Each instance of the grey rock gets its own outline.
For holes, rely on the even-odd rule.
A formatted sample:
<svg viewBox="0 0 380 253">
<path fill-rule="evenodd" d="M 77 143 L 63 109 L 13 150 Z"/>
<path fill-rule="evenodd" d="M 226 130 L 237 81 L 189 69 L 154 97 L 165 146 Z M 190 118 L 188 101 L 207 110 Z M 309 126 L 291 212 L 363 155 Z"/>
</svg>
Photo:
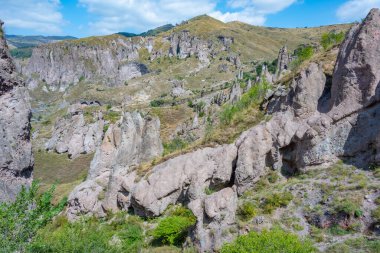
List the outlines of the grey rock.
<svg viewBox="0 0 380 253">
<path fill-rule="evenodd" d="M 189 203 L 189 207 L 197 217 L 197 222 L 194 234 L 195 242 L 200 253 L 201 252 L 216 252 L 221 249 L 224 243 L 233 241 L 234 237 L 230 232 L 233 227 L 237 228 L 235 219 L 238 199 L 237 197 L 236 188 L 232 188 L 225 188 L 202 199 L 195 200 Z"/>
<path fill-rule="evenodd" d="M 0 113 L 0 202 L 8 201 L 12 201 L 20 190 L 22 186 L 28 186 L 31 182 L 34 162 L 32 152 L 30 138 L 30 128 L 31 109 L 29 99 L 29 95 L 22 80 L 18 78 L 15 67 L 9 54 L 8 48 L 3 36 L 2 23 L 0 20 Z"/>
<path fill-rule="evenodd" d="M 23 74 L 28 77 L 27 83 L 30 88 L 34 88 L 38 82 L 45 81 L 50 91 L 57 90 L 64 91 L 69 85 L 78 83 L 82 79 L 88 81 L 93 81 L 103 83 L 110 86 L 117 86 L 124 85 L 125 81 L 149 73 L 146 66 L 138 62 L 139 58 L 138 50 L 143 47 L 147 47 L 147 40 L 142 38 L 137 41 L 121 36 L 116 36 L 112 39 L 102 38 L 94 38 L 94 40 L 105 40 L 101 42 L 81 41 L 60 42 L 49 44 L 41 45 L 33 49 L 32 55 L 27 66 L 23 68 Z"/>
<path fill-rule="evenodd" d="M 84 105 L 80 104 L 74 104 L 69 107 L 68 112 L 69 114 L 62 118 L 58 119 L 54 126 L 52 136 L 45 145 L 46 150 L 53 150 L 59 154 L 67 152 L 70 158 L 75 159 L 81 154 L 86 154 L 95 152 L 96 147 L 101 144 L 103 137 L 103 130 L 105 123 L 100 112 L 92 116 L 96 119 L 93 123 L 86 123 L 82 109 Z"/>
<path fill-rule="evenodd" d="M 231 179 L 237 151 L 236 146 L 232 144 L 211 148 L 206 148 L 190 153 L 176 157 L 154 167 L 150 175 L 138 182 L 132 194 L 132 205 L 136 214 L 147 216 L 158 216 L 171 204 L 199 199 L 205 195 L 205 189 L 209 187 L 219 187 L 228 185 Z"/>
<path fill-rule="evenodd" d="M 75 219 L 82 214 L 103 216 L 107 210 L 118 211 L 121 207 L 128 209 L 130 202 L 129 194 L 134 187 L 135 175 L 134 168 L 141 163 L 146 162 L 162 154 L 163 150 L 159 132 L 160 124 L 159 119 L 148 116 L 143 118 L 140 113 L 136 112 L 131 113 L 127 112 L 123 116 L 122 120 L 110 126 L 106 133 L 101 146 L 98 147 L 92 161 L 88 176 L 86 181 L 75 188 L 69 197 L 69 205 L 67 214 L 70 219 Z"/>
</svg>

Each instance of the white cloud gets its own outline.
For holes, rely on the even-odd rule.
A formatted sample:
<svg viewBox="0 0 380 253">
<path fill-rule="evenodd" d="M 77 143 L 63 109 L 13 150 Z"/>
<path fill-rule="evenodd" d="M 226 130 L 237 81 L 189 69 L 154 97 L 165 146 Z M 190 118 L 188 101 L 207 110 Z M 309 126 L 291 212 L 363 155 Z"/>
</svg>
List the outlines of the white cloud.
<svg viewBox="0 0 380 253">
<path fill-rule="evenodd" d="M 380 0 L 350 0 L 345 3 L 339 7 L 336 13 L 337 17 L 342 21 L 353 21 L 358 20 L 365 17 L 372 8 L 380 7 Z"/>
<path fill-rule="evenodd" d="M 64 23 L 62 14 L 59 12 L 60 4 L 60 0 L 0 0 L 0 17 L 5 23 L 6 27 L 20 28 L 24 29 L 28 29 L 47 34 L 56 34 L 61 33 L 61 25 Z"/>
<path fill-rule="evenodd" d="M 214 0 L 160 0 L 156 1 L 150 0 L 111 0 L 107 1 L 101 0 L 79 0 L 80 4 L 87 8 L 89 12 L 99 15 L 100 19 L 90 24 L 92 28 L 97 30 L 97 32 L 105 34 L 121 31 L 132 28 L 139 31 L 143 31 L 151 27 L 172 23 L 180 22 L 189 18 L 202 14 L 209 13 L 215 8 L 216 4 Z"/>
<path fill-rule="evenodd" d="M 255 25 L 262 25 L 265 23 L 267 15 L 276 13 L 283 10 L 298 1 L 296 0 L 228 0 L 228 6 L 233 9 L 233 11 L 224 13 L 216 11 L 209 14 L 213 17 L 219 19 L 225 22 L 238 20 L 244 22 Z"/>
<path fill-rule="evenodd" d="M 177 23 L 201 14 L 208 14 L 213 17 L 221 20 L 225 22 L 237 20 L 248 23 L 258 25 L 264 24 L 267 15 L 279 12 L 297 1 L 298 0 L 229 0 L 226 5 L 229 10 L 223 11 L 216 9 L 218 3 L 222 4 L 226 1 L 218 0 L 110 0 L 106 1 L 102 0 L 79 0 L 79 3 L 90 12 L 100 17 L 95 22 L 90 23 L 90 27 L 100 33 L 107 34 L 122 31 L 127 31 L 131 29 L 139 31 L 143 31 L 149 28 L 169 23 Z"/>
</svg>

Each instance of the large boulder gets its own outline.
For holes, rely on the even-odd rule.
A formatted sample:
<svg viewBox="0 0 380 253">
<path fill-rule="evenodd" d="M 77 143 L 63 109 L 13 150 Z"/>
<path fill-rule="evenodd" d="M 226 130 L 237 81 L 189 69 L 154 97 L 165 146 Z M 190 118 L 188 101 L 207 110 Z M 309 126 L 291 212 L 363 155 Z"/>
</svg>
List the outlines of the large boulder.
<svg viewBox="0 0 380 253">
<path fill-rule="evenodd" d="M 16 70 L 8 51 L 8 48 L 5 41 L 2 28 L 2 23 L 0 20 L 0 202 L 13 200 L 20 190 L 22 186 L 28 186 L 32 179 L 33 164 L 34 164 L 32 153 L 30 138 L 30 125 L 31 109 L 29 101 L 29 96 L 23 81 L 17 77 Z"/>
<path fill-rule="evenodd" d="M 204 148 L 191 153 L 186 154 L 176 157 L 154 167 L 149 175 L 145 178 L 138 182 L 132 194 L 132 206 L 137 214 L 145 216 L 157 216 L 163 213 L 169 204 L 184 203 L 204 197 L 208 188 L 220 188 L 227 187 L 231 182 L 234 167 L 236 161 L 237 149 L 235 145 L 231 144 L 212 148 Z"/>
</svg>

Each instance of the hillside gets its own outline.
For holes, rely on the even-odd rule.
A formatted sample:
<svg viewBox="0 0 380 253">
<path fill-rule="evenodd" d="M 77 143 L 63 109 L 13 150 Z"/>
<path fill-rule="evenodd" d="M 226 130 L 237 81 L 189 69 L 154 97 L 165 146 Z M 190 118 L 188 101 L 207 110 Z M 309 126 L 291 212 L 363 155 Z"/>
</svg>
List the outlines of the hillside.
<svg viewBox="0 0 380 253">
<path fill-rule="evenodd" d="M 275 28 L 254 26 L 238 22 L 223 23 L 204 14 L 174 26 L 160 27 L 139 36 L 132 34 L 116 34 L 46 43 L 34 47 L 31 57 L 17 62 L 18 72 L 8 71 L 11 75 L 24 77 L 30 95 L 31 111 L 30 125 L 21 128 L 28 133 L 19 136 L 31 141 L 34 156 L 33 177 L 40 185 L 32 184 L 30 189 L 21 192 L 14 203 L 0 204 L 0 247 L 10 252 L 167 252 L 232 253 L 249 252 L 288 253 L 349 252 L 377 253 L 380 249 L 380 95 L 380 59 L 377 54 L 380 50 L 380 10 L 374 8 L 361 23 L 334 25 L 312 28 Z M 12 133 L 13 127 L 3 127 L 4 137 Z M 7 54 L 7 46 L 0 43 L 0 52 Z M 19 146 L 7 145 L 13 150 L 18 155 Z M 4 106 L 7 110 L 20 102 Z M 0 181 L 4 172 L 0 165 Z M 7 76 L 0 71 L 0 80 Z M 29 119 L 25 113 L 23 120 Z M 4 120 L 14 120 L 8 116 Z"/>
</svg>

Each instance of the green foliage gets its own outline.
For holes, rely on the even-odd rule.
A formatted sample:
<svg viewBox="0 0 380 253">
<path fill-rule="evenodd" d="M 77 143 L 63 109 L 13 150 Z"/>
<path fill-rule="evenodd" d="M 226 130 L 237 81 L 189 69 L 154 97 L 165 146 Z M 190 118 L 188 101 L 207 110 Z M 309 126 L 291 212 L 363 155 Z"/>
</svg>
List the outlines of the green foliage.
<svg viewBox="0 0 380 253">
<path fill-rule="evenodd" d="M 30 58 L 31 57 L 33 48 L 29 47 L 25 47 L 27 48 L 15 48 L 10 50 L 10 53 L 13 58 L 22 59 L 26 58 Z"/>
<path fill-rule="evenodd" d="M 42 194 L 38 194 L 39 185 L 37 182 L 33 182 L 29 189 L 22 188 L 15 201 L 11 203 L 4 203 L 0 204 L 0 249 L 6 252 L 23 251 L 28 243 L 36 234 L 38 229 L 44 226 L 55 216 L 62 211 L 66 203 L 66 199 L 62 200 L 58 205 L 52 205 L 51 202 L 53 197 L 54 187 L 53 187 L 48 191 Z"/>
<path fill-rule="evenodd" d="M 257 66 L 256 67 L 256 72 L 257 76 L 261 76 L 263 69 L 263 65 L 261 64 Z"/>
<path fill-rule="evenodd" d="M 252 105 L 259 105 L 264 97 L 266 93 L 266 92 L 270 87 L 268 83 L 264 81 L 264 82 L 254 85 L 247 93 L 243 94 L 243 95 L 239 101 L 232 105 L 230 104 L 224 105 L 222 110 L 220 114 L 220 120 L 222 124 L 227 125 L 231 124 L 232 121 L 234 117 L 238 112 L 247 108 Z"/>
<path fill-rule="evenodd" d="M 257 215 L 257 209 L 255 205 L 251 202 L 245 202 L 240 206 L 239 207 L 238 212 L 237 212 L 240 217 L 244 220 L 250 220 Z"/>
<path fill-rule="evenodd" d="M 337 213 L 344 213 L 352 217 L 360 217 L 362 214 L 361 207 L 358 202 L 354 200 L 349 198 L 344 198 L 346 199 L 337 199 L 334 203 L 334 211 Z"/>
<path fill-rule="evenodd" d="M 294 56 L 297 58 L 291 63 L 292 67 L 292 68 L 296 68 L 300 66 L 303 62 L 310 59 L 314 54 L 314 50 L 313 46 L 307 45 L 303 45 L 299 47 L 294 51 Z"/>
<path fill-rule="evenodd" d="M 200 117 L 203 117 L 205 114 L 205 109 L 206 103 L 203 101 L 201 101 L 197 103 L 192 105 L 193 110 L 198 113 Z"/>
<path fill-rule="evenodd" d="M 196 217 L 192 213 L 190 210 L 183 208 L 179 208 L 173 212 L 170 216 L 163 218 L 160 220 L 158 225 L 152 232 L 153 237 L 155 241 L 165 244 L 174 245 L 180 245 L 184 240 L 187 235 L 190 228 L 194 225 L 196 221 Z"/>
<path fill-rule="evenodd" d="M 164 143 L 163 145 L 164 149 L 164 155 L 166 155 L 174 152 L 178 150 L 182 150 L 186 148 L 188 145 L 188 143 L 180 138 L 176 137 L 173 140 L 168 143 Z"/>
<path fill-rule="evenodd" d="M 380 222 L 380 206 L 377 207 L 377 208 L 373 210 L 371 214 L 372 214 L 372 217 L 377 221 L 375 222 Z"/>
<path fill-rule="evenodd" d="M 266 64 L 269 72 L 273 74 L 275 74 L 277 70 L 278 59 L 276 59 L 271 62 L 267 62 Z"/>
<path fill-rule="evenodd" d="M 349 239 L 343 242 L 344 243 L 339 243 L 331 246 L 327 248 L 326 253 L 349 253 L 354 252 L 369 253 L 380 252 L 380 240 L 370 240 L 366 238 L 362 237 L 359 238 Z"/>
<path fill-rule="evenodd" d="M 279 176 L 277 172 L 275 171 L 270 171 L 267 177 L 269 183 L 276 183 L 279 178 Z"/>
<path fill-rule="evenodd" d="M 123 216 L 103 221 L 93 218 L 84 219 L 70 224 L 64 217 L 58 217 L 58 219 L 41 230 L 28 248 L 29 252 L 49 253 L 52 252 L 73 253 L 92 252 L 113 253 L 120 252 L 139 252 L 143 245 L 143 231 L 139 224 L 136 220 L 130 219 L 126 220 Z"/>
<path fill-rule="evenodd" d="M 336 45 L 338 45 L 342 43 L 345 37 L 345 32 L 336 33 L 332 31 L 332 32 L 322 34 L 321 40 L 320 44 L 321 42 L 322 47 L 326 50 Z"/>
<path fill-rule="evenodd" d="M 120 118 L 121 116 L 120 112 L 113 111 L 109 110 L 109 111 L 105 113 L 104 118 L 106 120 L 112 123 L 113 124 L 117 122 Z"/>
<path fill-rule="evenodd" d="M 261 209 L 262 207 L 264 213 L 270 214 L 275 210 L 280 207 L 286 207 L 290 202 L 293 198 L 293 195 L 289 192 L 284 192 L 280 193 L 274 193 L 266 197 L 263 202 L 261 206 Z"/>
<path fill-rule="evenodd" d="M 317 252 L 316 250 L 309 241 L 302 241 L 295 235 L 278 229 L 273 230 L 269 231 L 264 230 L 263 232 L 259 233 L 255 232 L 251 232 L 246 235 L 240 236 L 232 243 L 224 245 L 221 250 L 221 253 L 288 253 L 308 253 Z"/>
<path fill-rule="evenodd" d="M 165 103 L 166 102 L 162 99 L 155 99 L 157 100 L 153 100 L 150 102 L 150 106 L 153 107 L 159 107 L 164 105 Z"/>
</svg>

